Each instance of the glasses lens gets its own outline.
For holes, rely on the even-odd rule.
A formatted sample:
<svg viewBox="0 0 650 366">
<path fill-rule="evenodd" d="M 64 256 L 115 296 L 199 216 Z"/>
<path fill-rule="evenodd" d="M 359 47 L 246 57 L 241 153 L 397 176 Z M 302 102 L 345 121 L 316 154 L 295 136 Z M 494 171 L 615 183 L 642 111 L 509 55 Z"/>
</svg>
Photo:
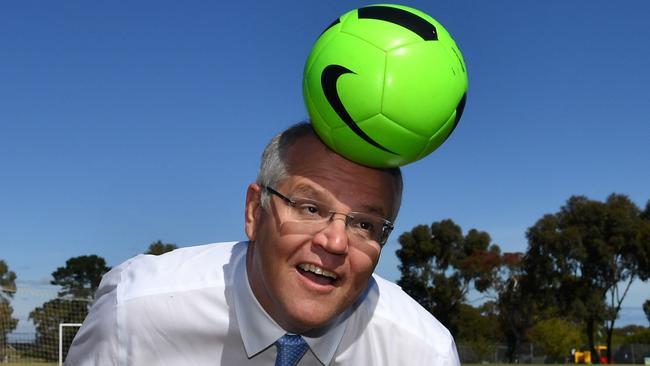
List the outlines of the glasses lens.
<svg viewBox="0 0 650 366">
<path fill-rule="evenodd" d="M 286 206 L 287 220 L 293 222 L 302 224 L 304 229 L 315 230 L 321 230 L 328 225 L 334 213 L 329 206 L 323 203 L 309 199 L 299 198 L 286 199 L 273 191 L 272 192 L 285 200 Z M 382 218 L 371 214 L 352 212 L 346 215 L 346 226 L 348 231 L 356 237 L 365 241 L 374 242 L 380 245 L 384 244 L 391 230 L 391 224 Z"/>
<path fill-rule="evenodd" d="M 329 220 L 330 214 L 328 208 L 321 203 L 314 201 L 306 199 L 302 199 L 298 198 L 293 200 L 294 204 L 289 206 L 289 210 L 291 215 L 294 220 L 311 222 L 312 221 L 320 221 L 324 222 Z"/>
<path fill-rule="evenodd" d="M 375 241 L 380 244 L 383 244 L 382 240 L 384 235 L 385 225 L 386 227 L 385 220 L 379 217 L 373 215 L 362 213 L 352 213 L 347 216 L 349 217 L 348 226 L 354 234 L 368 241 Z"/>
</svg>

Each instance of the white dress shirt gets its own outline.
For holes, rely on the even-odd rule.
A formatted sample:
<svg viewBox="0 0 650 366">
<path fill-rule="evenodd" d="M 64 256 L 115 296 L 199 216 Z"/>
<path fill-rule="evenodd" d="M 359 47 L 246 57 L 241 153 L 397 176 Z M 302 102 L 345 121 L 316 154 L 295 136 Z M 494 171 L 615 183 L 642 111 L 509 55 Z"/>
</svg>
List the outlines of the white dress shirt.
<svg viewBox="0 0 650 366">
<path fill-rule="evenodd" d="M 114 268 L 103 277 L 90 312 L 74 340 L 67 356 L 66 365 L 134 365 L 143 366 L 166 365 L 274 365 L 276 354 L 275 341 L 286 333 L 262 308 L 252 293 L 248 281 L 245 262 L 247 242 L 231 242 L 178 249 L 160 256 L 140 255 Z M 366 290 L 352 307 L 332 321 L 328 327 L 303 335 L 310 348 L 298 365 L 425 365 L 460 366 L 452 336 L 437 320 L 393 283 L 374 274 Z"/>
</svg>

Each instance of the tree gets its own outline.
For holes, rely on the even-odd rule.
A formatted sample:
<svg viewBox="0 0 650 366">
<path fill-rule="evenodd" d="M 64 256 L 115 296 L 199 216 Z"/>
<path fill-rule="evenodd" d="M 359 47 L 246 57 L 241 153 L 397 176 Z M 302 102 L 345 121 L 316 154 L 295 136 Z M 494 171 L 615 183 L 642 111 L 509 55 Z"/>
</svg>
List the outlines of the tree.
<svg viewBox="0 0 650 366">
<path fill-rule="evenodd" d="M 464 236 L 461 228 L 449 219 L 434 223 L 430 226 L 420 225 L 398 237 L 401 247 L 396 253 L 401 262 L 400 268 L 401 274 L 398 284 L 412 297 L 444 324 L 454 335 L 458 335 L 460 307 L 472 287 L 479 292 L 485 292 L 491 288 L 502 264 L 499 246 L 492 243 L 489 234 L 472 229 Z"/>
<path fill-rule="evenodd" d="M 566 359 L 564 359 L 569 353 L 572 348 L 579 347 L 582 342 L 580 332 L 574 323 L 560 318 L 551 318 L 537 322 L 530 330 L 529 337 L 533 343 L 543 349 L 547 356 L 547 361 L 557 362 L 559 361 L 566 364 Z"/>
<path fill-rule="evenodd" d="M 81 323 L 85 319 L 91 301 L 103 275 L 110 270 L 104 259 L 96 255 L 74 257 L 67 260 L 65 267 L 59 267 L 52 273 L 53 279 L 52 284 L 61 286 L 60 297 L 46 302 L 40 307 L 35 308 L 29 315 L 29 319 L 36 325 L 36 343 L 49 360 L 56 360 L 58 350 L 51 346 L 57 344 L 58 328 L 59 323 Z"/>
<path fill-rule="evenodd" d="M 572 196 L 557 213 L 546 215 L 527 231 L 529 245 L 524 262 L 525 277 L 538 301 L 566 316 L 581 320 L 585 323 L 586 334 L 592 354 L 596 354 L 594 335 L 598 327 L 605 323 L 608 359 L 611 359 L 611 336 L 623 301 L 633 281 L 639 279 L 645 281 L 650 277 L 650 223 L 636 205 L 624 195 L 612 194 L 603 202 L 591 200 L 583 196 Z"/>
<path fill-rule="evenodd" d="M 474 307 L 467 304 L 461 304 L 459 314 L 459 330 L 457 342 L 469 345 L 475 356 L 477 362 L 489 362 L 494 354 L 498 340 L 502 338 L 499 327 L 499 321 L 494 306 L 494 302 L 489 301 L 478 307 Z"/>
<path fill-rule="evenodd" d="M 650 322 L 650 299 L 649 299 L 645 301 L 643 305 L 643 310 L 649 322 Z"/>
<path fill-rule="evenodd" d="M 15 282 L 16 278 L 16 274 L 10 270 L 8 266 L 4 260 L 0 260 L 0 362 L 4 361 L 7 341 L 7 335 L 17 327 L 18 320 L 12 317 L 13 311 L 10 300 L 16 291 L 16 286 Z"/>
<path fill-rule="evenodd" d="M 535 300 L 534 289 L 523 275 L 523 253 L 506 253 L 503 257 L 503 267 L 506 271 L 497 285 L 496 291 L 498 295 L 496 302 L 499 323 L 507 346 L 506 355 L 509 363 L 519 363 L 519 347 L 524 343 L 527 337 L 527 331 L 533 325 L 541 307 Z"/>
<path fill-rule="evenodd" d="M 45 302 L 42 307 L 38 307 L 29 313 L 29 319 L 36 325 L 36 345 L 47 360 L 54 361 L 58 359 L 58 328 L 60 323 L 82 323 L 88 311 L 88 306 L 90 302 L 86 299 L 70 299 L 58 298 Z M 64 338 L 70 343 L 72 335 Z M 71 344 L 65 344 L 63 349 L 67 350 Z"/>
<path fill-rule="evenodd" d="M 642 219 L 650 221 L 650 201 L 649 199 L 646 203 L 645 209 L 640 213 L 640 216 Z"/>
<path fill-rule="evenodd" d="M 170 243 L 164 243 L 160 240 L 151 243 L 148 248 L 147 252 L 144 254 L 159 255 L 164 254 L 164 253 L 172 251 L 178 248 L 176 244 Z"/>
<path fill-rule="evenodd" d="M 7 264 L 4 260 L 0 260 L 0 298 L 12 298 L 16 290 L 16 283 L 15 285 L 16 276 L 15 272 L 10 270 Z"/>
<path fill-rule="evenodd" d="M 625 339 L 619 343 L 628 344 L 643 344 L 647 345 L 650 344 L 650 327 L 648 328 L 638 326 L 627 333 Z"/>
<path fill-rule="evenodd" d="M 620 328 L 615 328 L 613 335 L 613 343 L 618 345 L 631 344 L 646 344 L 650 345 L 650 329 L 643 326 L 634 324 L 630 324 Z"/>
<path fill-rule="evenodd" d="M 109 271 L 111 267 L 107 267 L 104 259 L 95 255 L 88 256 L 80 256 L 67 259 L 65 267 L 59 267 L 52 275 L 54 279 L 51 283 L 62 287 L 59 296 L 66 296 L 70 297 L 91 300 L 99 284 L 104 273 Z"/>
</svg>

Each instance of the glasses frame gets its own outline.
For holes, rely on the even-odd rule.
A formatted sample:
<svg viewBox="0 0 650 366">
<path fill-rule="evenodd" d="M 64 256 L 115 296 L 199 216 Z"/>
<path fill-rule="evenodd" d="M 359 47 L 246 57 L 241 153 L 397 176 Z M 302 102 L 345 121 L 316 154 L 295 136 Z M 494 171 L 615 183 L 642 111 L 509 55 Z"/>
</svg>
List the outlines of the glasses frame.
<svg viewBox="0 0 650 366">
<path fill-rule="evenodd" d="M 377 241 L 381 248 L 384 246 L 394 227 L 393 223 L 386 219 L 376 216 L 380 219 L 383 220 L 382 225 L 382 235 L 381 240 Z M 262 185 L 261 187 L 267 192 L 278 197 L 284 201 L 288 205 L 292 207 L 297 207 L 297 202 L 279 192 L 273 188 L 268 186 Z M 346 218 L 345 223 L 347 228 L 349 222 L 354 216 L 354 211 L 347 214 L 339 212 L 332 210 L 327 211 L 330 215 L 329 222 L 333 220 L 334 215 L 337 214 L 344 215 Z"/>
</svg>

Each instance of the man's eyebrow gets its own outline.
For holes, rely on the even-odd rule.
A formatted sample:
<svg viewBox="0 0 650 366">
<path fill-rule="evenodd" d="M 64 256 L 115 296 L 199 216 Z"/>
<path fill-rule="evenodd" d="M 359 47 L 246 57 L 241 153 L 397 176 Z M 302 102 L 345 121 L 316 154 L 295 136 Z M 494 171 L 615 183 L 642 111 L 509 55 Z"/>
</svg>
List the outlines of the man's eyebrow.
<svg viewBox="0 0 650 366">
<path fill-rule="evenodd" d="M 388 215 L 387 212 L 380 207 L 368 204 L 366 205 L 362 205 L 361 207 L 361 211 L 357 210 L 354 210 L 358 212 L 369 213 L 379 216 L 387 220 Z"/>
<path fill-rule="evenodd" d="M 316 200 L 325 202 L 329 201 L 327 195 L 320 190 L 313 187 L 309 185 L 303 184 L 299 184 L 293 191 L 292 195 L 296 195 L 303 198 L 310 198 Z M 388 213 L 382 207 L 370 204 L 363 204 L 357 208 L 355 208 L 351 211 L 362 213 L 367 213 L 376 215 L 386 219 L 388 217 Z"/>
<path fill-rule="evenodd" d="M 296 194 L 301 197 L 308 198 L 323 199 L 326 197 L 325 196 L 322 192 L 315 188 L 311 186 L 304 184 L 300 184 L 293 190 L 292 195 L 296 195 Z"/>
</svg>

